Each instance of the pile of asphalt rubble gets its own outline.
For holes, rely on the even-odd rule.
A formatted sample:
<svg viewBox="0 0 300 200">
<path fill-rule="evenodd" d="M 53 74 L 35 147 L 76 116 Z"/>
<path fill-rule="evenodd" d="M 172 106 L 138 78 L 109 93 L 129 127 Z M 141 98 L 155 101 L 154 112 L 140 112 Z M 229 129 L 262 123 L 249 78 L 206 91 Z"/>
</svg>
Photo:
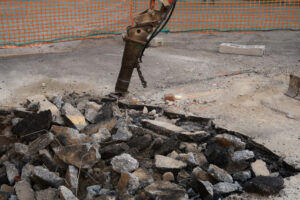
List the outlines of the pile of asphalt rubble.
<svg viewBox="0 0 300 200">
<path fill-rule="evenodd" d="M 187 116 L 167 111 L 159 107 L 149 106 L 138 104 L 133 105 L 107 97 L 98 99 L 86 97 L 56 96 L 49 98 L 40 95 L 28 98 L 21 108 L 7 109 L 0 109 L 0 200 L 11 200 L 15 199 L 24 200 L 72 200 L 81 199 L 85 200 L 146 199 L 172 200 L 197 199 L 223 199 L 234 193 L 248 192 L 263 195 L 277 194 L 284 186 L 283 178 L 294 174 L 293 169 L 289 166 L 279 157 L 267 149 L 241 134 L 217 127 L 211 120 L 194 116 Z"/>
</svg>

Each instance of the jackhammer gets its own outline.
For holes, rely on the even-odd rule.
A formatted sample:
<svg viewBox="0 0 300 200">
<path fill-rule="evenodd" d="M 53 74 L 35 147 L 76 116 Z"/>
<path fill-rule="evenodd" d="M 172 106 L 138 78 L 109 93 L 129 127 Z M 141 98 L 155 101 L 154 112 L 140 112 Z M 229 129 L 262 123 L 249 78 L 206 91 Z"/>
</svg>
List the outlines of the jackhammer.
<svg viewBox="0 0 300 200">
<path fill-rule="evenodd" d="M 142 12 L 136 13 L 133 18 L 134 25 L 127 27 L 127 31 L 123 37 L 125 44 L 122 61 L 121 67 L 115 88 L 116 93 L 124 94 L 128 92 L 130 81 L 134 68 L 136 68 L 141 81 L 144 88 L 147 87 L 147 83 L 143 77 L 140 68 L 140 64 L 142 61 L 142 57 L 145 50 L 149 45 L 151 41 L 154 37 L 158 35 L 168 22 L 172 15 L 176 5 L 177 0 L 160 0 L 162 4 L 160 10 L 155 10 L 155 0 L 150 0 L 150 8 Z"/>
</svg>

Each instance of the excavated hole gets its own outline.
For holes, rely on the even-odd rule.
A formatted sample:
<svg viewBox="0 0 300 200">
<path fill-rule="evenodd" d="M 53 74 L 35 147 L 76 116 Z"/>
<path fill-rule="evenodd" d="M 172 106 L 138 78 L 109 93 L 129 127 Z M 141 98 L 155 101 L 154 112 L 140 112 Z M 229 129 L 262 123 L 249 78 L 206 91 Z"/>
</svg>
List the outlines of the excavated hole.
<svg viewBox="0 0 300 200">
<path fill-rule="evenodd" d="M 213 199 L 224 198 L 233 193 L 241 193 L 246 191 L 258 193 L 263 195 L 276 194 L 282 189 L 282 178 L 288 177 L 295 174 L 295 169 L 284 162 L 282 158 L 263 146 L 255 142 L 250 138 L 240 133 L 227 130 L 216 126 L 211 119 L 185 115 L 166 111 L 160 107 L 128 104 L 121 101 L 116 102 L 114 98 L 97 98 L 89 96 L 80 97 L 76 94 L 71 94 L 63 98 L 64 103 L 68 102 L 80 111 L 91 122 L 79 132 L 84 134 L 85 140 L 80 142 L 76 139 L 71 139 L 65 134 L 60 134 L 59 129 L 67 127 L 72 128 L 76 127 L 61 108 L 62 114 L 65 125 L 60 124 L 52 119 L 50 126 L 31 122 L 23 126 L 19 125 L 27 118 L 32 116 L 31 112 L 20 109 L 15 109 L 11 112 L 0 108 L 0 131 L 1 135 L 0 150 L 0 185 L 5 184 L 12 186 L 22 177 L 22 170 L 26 164 L 30 164 L 34 167 L 41 166 L 52 172 L 56 172 L 60 178 L 67 180 L 68 166 L 75 165 L 79 172 L 74 177 L 79 177 L 78 189 L 72 188 L 69 183 L 65 183 L 79 199 L 126 199 L 134 197 L 138 199 Z M 112 168 L 113 159 L 126 152 L 139 162 L 139 169 L 134 168 L 129 175 L 121 174 Z M 60 188 L 47 180 L 42 180 L 35 175 L 28 175 L 34 192 L 43 191 L 49 187 Z M 34 140 L 42 144 L 34 147 L 39 150 L 28 156 L 13 152 L 16 143 L 22 143 L 30 148 Z M 101 159 L 94 162 L 91 152 L 85 153 L 81 144 L 88 142 L 89 145 L 97 143 L 96 149 L 101 155 Z M 87 167 L 78 168 L 76 162 L 70 161 L 57 153 L 59 148 L 67 148 L 78 145 L 78 148 L 65 150 L 66 155 L 76 160 L 78 155 L 81 163 L 86 162 Z M 20 173 L 12 184 L 7 176 L 4 172 L 7 167 L 6 161 L 12 163 Z M 112 138 L 97 142 L 94 136 L 100 125 L 107 128 Z M 100 106 L 94 122 L 87 116 L 88 110 L 87 105 Z M 32 130 L 37 130 L 37 125 L 42 128 L 29 137 L 20 136 L 21 128 Z M 156 155 L 164 156 L 161 162 L 169 158 L 173 159 L 171 165 L 162 167 L 156 162 L 160 158 Z M 55 138 L 44 146 L 45 140 L 38 140 L 46 135 L 48 131 L 52 132 Z M 259 160 L 259 161 L 266 164 L 267 170 L 261 166 L 255 169 L 250 165 Z M 139 170 L 144 170 L 152 177 L 142 181 Z M 248 158 L 233 157 L 240 151 L 250 155 Z M 248 172 L 248 178 L 237 176 L 241 172 Z M 131 176 L 140 178 L 137 187 Z M 96 185 L 100 188 L 87 191 L 87 187 Z M 224 172 L 223 177 L 212 175 Z M 211 172 L 220 168 L 226 171 L 216 172 Z M 80 110 L 79 105 L 85 101 L 85 105 Z M 162 180 L 170 180 L 171 184 L 164 182 L 158 182 Z M 36 108 L 29 103 L 24 107 Z M 231 177 L 233 183 L 228 183 L 228 177 Z M 16 195 L 12 192 L 4 192 L 10 195 Z M 76 130 L 72 129 L 74 134 L 78 137 Z M 83 159 L 87 154 L 90 160 Z M 49 153 L 48 157 L 40 151 Z M 234 189 L 223 188 L 226 187 L 237 187 Z M 178 167 L 183 162 L 186 166 Z M 79 147 L 83 149 L 76 154 Z M 159 121 L 163 124 L 154 124 Z M 127 162 L 120 163 L 125 166 Z M 261 178 L 257 173 L 262 173 Z M 233 138 L 234 142 L 227 138 Z M 53 99 L 49 99 L 53 104 Z M 17 134 L 14 130 L 18 130 Z"/>
</svg>

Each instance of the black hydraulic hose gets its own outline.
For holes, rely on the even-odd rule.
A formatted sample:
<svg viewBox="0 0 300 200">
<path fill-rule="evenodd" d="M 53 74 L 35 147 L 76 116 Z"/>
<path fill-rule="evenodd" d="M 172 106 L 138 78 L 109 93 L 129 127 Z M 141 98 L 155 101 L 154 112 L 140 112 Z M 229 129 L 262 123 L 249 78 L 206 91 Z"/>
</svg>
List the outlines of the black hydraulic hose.
<svg viewBox="0 0 300 200">
<path fill-rule="evenodd" d="M 152 33 L 152 37 L 151 40 L 158 34 L 160 33 L 162 29 L 166 26 L 172 15 L 174 10 L 175 10 L 177 0 L 175 0 L 171 9 L 171 11 L 169 11 L 170 13 L 168 16 L 167 20 L 164 22 L 163 26 L 160 26 L 162 27 L 158 26 L 159 27 L 161 28 L 157 31 L 156 30 L 156 34 L 155 31 L 153 35 Z"/>
<path fill-rule="evenodd" d="M 160 33 L 161 31 L 166 25 L 170 19 L 174 11 L 176 6 L 177 0 L 174 0 L 170 9 L 171 11 L 168 12 L 166 16 L 167 19 L 162 20 L 161 22 L 153 32 L 150 37 L 147 41 L 145 45 L 144 46 L 143 50 L 141 52 L 141 56 L 140 54 L 139 61 L 137 62 L 141 63 L 142 61 L 142 57 L 145 50 L 148 46 L 152 39 Z"/>
</svg>

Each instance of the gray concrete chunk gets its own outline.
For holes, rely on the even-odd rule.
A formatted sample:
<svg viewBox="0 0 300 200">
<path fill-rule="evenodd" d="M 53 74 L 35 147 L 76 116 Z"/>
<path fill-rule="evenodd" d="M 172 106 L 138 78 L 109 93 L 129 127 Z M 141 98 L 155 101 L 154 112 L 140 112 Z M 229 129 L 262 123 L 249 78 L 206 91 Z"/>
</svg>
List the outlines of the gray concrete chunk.
<svg viewBox="0 0 300 200">
<path fill-rule="evenodd" d="M 35 198 L 35 193 L 32 188 L 30 184 L 30 183 L 25 180 L 24 180 L 17 182 L 14 187 L 18 198 L 18 200 L 34 200 Z"/>
<path fill-rule="evenodd" d="M 32 172 L 34 168 L 34 166 L 29 163 L 27 163 L 22 169 L 21 176 L 21 180 L 27 180 L 29 181 L 32 174 Z"/>
<path fill-rule="evenodd" d="M 80 111 L 75 108 L 70 104 L 66 102 L 62 108 L 62 114 L 67 118 L 69 123 L 71 123 L 74 127 L 80 131 L 82 130 L 88 125 L 86 121 L 84 116 L 82 115 Z"/>
<path fill-rule="evenodd" d="M 71 190 L 70 191 L 67 187 L 63 186 L 60 186 L 58 190 L 59 190 L 59 195 L 61 200 L 78 200 L 78 198 L 73 194 Z"/>
<path fill-rule="evenodd" d="M 33 168 L 32 178 L 34 179 L 42 184 L 44 184 L 52 186 L 57 188 L 62 185 L 64 185 L 65 182 L 63 178 L 59 177 L 56 173 L 52 172 L 45 168 L 41 166 L 37 166 Z"/>
<path fill-rule="evenodd" d="M 7 161 L 3 163 L 5 164 L 4 165 L 6 169 L 6 172 L 8 180 L 11 185 L 15 182 L 15 177 L 18 176 L 19 176 L 19 172 L 15 165 Z"/>
<path fill-rule="evenodd" d="M 111 164 L 114 171 L 121 173 L 122 172 L 131 172 L 139 167 L 139 162 L 134 158 L 130 155 L 126 153 L 123 153 L 122 155 L 116 156 L 111 160 Z"/>
<path fill-rule="evenodd" d="M 252 158 L 254 158 L 254 153 L 252 151 L 246 150 L 241 150 L 243 151 L 238 151 L 234 152 L 233 156 L 232 157 L 232 161 L 237 162 L 239 162 L 251 159 Z"/>
<path fill-rule="evenodd" d="M 14 152 L 21 155 L 25 155 L 26 154 L 28 150 L 28 146 L 24 144 L 20 143 L 14 143 L 14 147 L 13 145 L 14 149 Z"/>
<path fill-rule="evenodd" d="M 235 180 L 244 182 L 251 178 L 251 171 L 248 170 L 248 171 L 237 172 L 233 174 L 233 179 Z"/>
<path fill-rule="evenodd" d="M 71 165 L 69 165 L 67 170 L 65 178 L 66 180 L 66 182 L 71 190 L 74 192 L 75 192 L 78 187 L 78 169 L 75 167 Z"/>
<path fill-rule="evenodd" d="M 112 135 L 112 140 L 117 141 L 127 141 L 132 137 L 132 133 L 125 127 L 121 127 L 117 130 L 116 134 Z"/>
<path fill-rule="evenodd" d="M 100 194 L 101 186 L 99 185 L 91 185 L 93 186 L 88 186 L 86 189 L 87 192 L 85 200 L 94 200 L 96 196 L 99 196 Z"/>
<path fill-rule="evenodd" d="M 237 182 L 235 183 L 222 182 L 215 184 L 213 187 L 214 193 L 219 194 L 225 194 L 230 193 L 232 192 L 241 190 L 242 188 Z"/>
</svg>

